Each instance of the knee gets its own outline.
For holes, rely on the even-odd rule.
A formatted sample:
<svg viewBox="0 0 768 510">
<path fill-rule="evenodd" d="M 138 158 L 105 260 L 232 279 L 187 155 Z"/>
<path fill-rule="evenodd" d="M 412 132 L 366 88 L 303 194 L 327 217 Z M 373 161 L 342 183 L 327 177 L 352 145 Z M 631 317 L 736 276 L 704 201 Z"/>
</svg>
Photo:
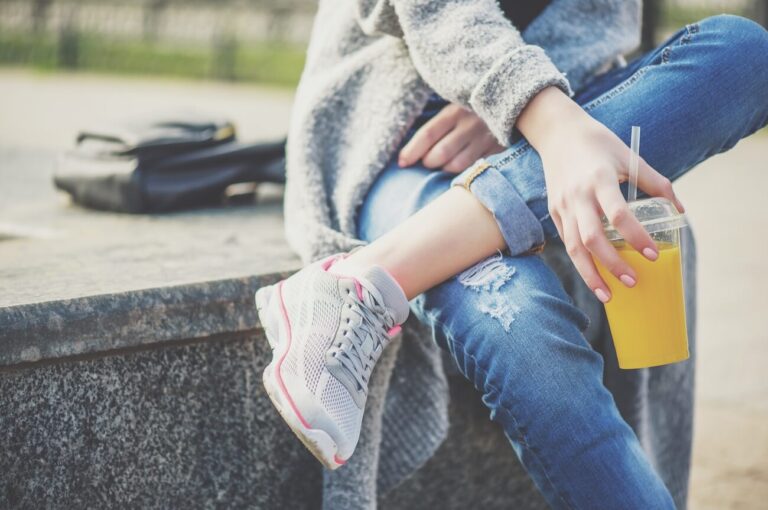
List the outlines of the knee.
<svg viewBox="0 0 768 510">
<path fill-rule="evenodd" d="M 739 16 L 722 14 L 705 19 L 697 24 L 700 31 L 715 34 L 719 43 L 716 47 L 719 51 L 713 52 L 721 61 L 721 65 L 736 62 L 744 62 L 749 73 L 765 76 L 768 71 L 768 32 L 759 24 L 749 19 Z"/>
<path fill-rule="evenodd" d="M 759 37 L 766 32 L 762 26 L 754 21 L 741 16 L 729 14 L 718 14 L 720 15 L 711 16 L 702 20 L 698 24 L 703 29 L 723 33 L 725 37 L 733 37 L 742 34 L 752 37 Z"/>
<path fill-rule="evenodd" d="M 754 21 L 734 15 L 718 15 L 704 20 L 692 26 L 700 33 L 693 35 L 693 41 L 698 41 L 703 53 L 699 53 L 703 82 L 710 87 L 713 101 L 724 101 L 727 109 L 740 119 L 752 118 L 763 119 L 768 113 L 768 46 L 768 31 Z"/>
</svg>

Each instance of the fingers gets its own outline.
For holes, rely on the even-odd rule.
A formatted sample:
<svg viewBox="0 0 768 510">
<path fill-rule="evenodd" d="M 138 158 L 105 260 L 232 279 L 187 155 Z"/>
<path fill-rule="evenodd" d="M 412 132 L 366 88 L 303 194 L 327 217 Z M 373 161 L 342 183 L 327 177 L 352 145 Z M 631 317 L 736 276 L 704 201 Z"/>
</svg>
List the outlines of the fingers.
<svg viewBox="0 0 768 510">
<path fill-rule="evenodd" d="M 654 262 L 658 257 L 658 250 L 650 236 L 630 210 L 616 182 L 606 182 L 597 187 L 596 194 L 600 207 L 610 222 L 628 243 L 650 260 Z"/>
<path fill-rule="evenodd" d="M 417 131 L 411 139 L 401 150 L 398 159 L 398 164 L 402 167 L 409 166 L 415 163 L 424 157 L 431 148 L 456 126 L 457 120 L 462 110 L 461 108 L 455 105 L 447 105 L 431 119 L 420 128 Z"/>
<path fill-rule="evenodd" d="M 595 294 L 601 302 L 605 303 L 609 301 L 611 297 L 610 291 L 605 283 L 600 276 L 597 270 L 590 253 L 584 245 L 581 239 L 581 233 L 575 218 L 571 218 L 564 221 L 562 225 L 563 233 L 563 239 L 567 253 L 573 262 L 577 270 L 587 285 Z"/>
<path fill-rule="evenodd" d="M 625 260 L 620 257 L 616 249 L 606 237 L 598 211 L 593 208 L 583 206 L 577 214 L 580 238 L 586 249 L 610 272 L 627 287 L 633 287 L 636 283 L 636 275 L 633 269 Z"/>
<path fill-rule="evenodd" d="M 464 148 L 449 161 L 441 167 L 443 170 L 451 173 L 459 173 L 467 168 L 480 158 L 493 153 L 498 145 L 492 135 L 486 133 L 485 135 L 481 135 L 472 139 Z"/>
<path fill-rule="evenodd" d="M 468 146 L 471 144 L 475 136 L 476 126 L 471 123 L 459 123 L 432 147 L 427 152 L 421 159 L 424 166 L 428 168 L 442 168 L 446 165 Z"/>
<path fill-rule="evenodd" d="M 419 129 L 399 153 L 398 164 L 403 167 L 412 165 L 420 160 L 425 167 L 443 170 L 454 173 L 458 173 L 469 167 L 479 158 L 503 150 L 479 116 L 457 105 L 452 104 L 445 107 Z"/>
<path fill-rule="evenodd" d="M 681 213 L 684 212 L 684 207 L 675 194 L 671 181 L 667 178 L 658 172 L 649 165 L 641 158 L 639 162 L 638 175 L 638 187 L 651 196 L 657 196 L 666 198 L 672 202 Z"/>
</svg>

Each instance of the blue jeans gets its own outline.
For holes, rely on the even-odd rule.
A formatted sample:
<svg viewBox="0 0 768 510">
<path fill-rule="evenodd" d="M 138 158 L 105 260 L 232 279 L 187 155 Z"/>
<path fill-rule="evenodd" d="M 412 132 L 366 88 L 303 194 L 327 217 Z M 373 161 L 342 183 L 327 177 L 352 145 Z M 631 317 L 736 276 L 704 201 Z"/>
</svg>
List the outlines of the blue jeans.
<svg viewBox="0 0 768 510">
<path fill-rule="evenodd" d="M 432 330 L 436 342 L 450 353 L 459 369 L 481 393 L 491 417 L 502 426 L 520 460 L 552 508 L 652 509 L 675 508 L 670 494 L 644 454 L 634 433 L 621 417 L 611 395 L 602 382 L 603 359 L 582 336 L 589 318 L 573 304 L 554 273 L 538 255 L 515 256 L 499 253 L 412 300 L 412 312 Z M 717 16 L 683 28 L 659 48 L 597 78 L 576 93 L 575 101 L 628 143 L 631 124 L 643 126 L 641 152 L 649 164 L 673 180 L 700 162 L 735 145 L 741 139 L 765 125 L 768 118 L 768 32 L 751 21 L 732 16 Z M 494 215 L 512 254 L 523 253 L 558 235 L 547 212 L 546 190 L 540 157 L 523 138 L 502 153 L 487 158 L 487 168 L 478 174 L 476 165 L 458 175 L 417 166 L 399 169 L 395 158 L 379 175 L 358 212 L 358 233 L 361 239 L 373 241 L 452 186 L 469 182 L 469 189 Z M 443 105 L 432 101 L 410 133 Z"/>
</svg>

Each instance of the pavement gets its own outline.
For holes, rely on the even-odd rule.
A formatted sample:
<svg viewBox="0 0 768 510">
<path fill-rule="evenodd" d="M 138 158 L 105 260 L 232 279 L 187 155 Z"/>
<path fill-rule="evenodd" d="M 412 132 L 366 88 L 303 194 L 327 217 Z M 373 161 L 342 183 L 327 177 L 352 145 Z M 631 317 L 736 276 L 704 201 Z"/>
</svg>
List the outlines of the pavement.
<svg viewBox="0 0 768 510">
<path fill-rule="evenodd" d="M 768 273 L 765 256 L 768 251 L 768 213 L 765 206 L 768 187 L 768 133 L 764 130 L 739 143 L 731 152 L 714 157 L 680 179 L 676 185 L 676 191 L 686 208 L 697 238 L 699 318 L 697 389 L 691 499 L 692 509 L 763 509 L 768 505 L 768 379 L 765 372 L 768 361 L 768 321 L 766 317 Z"/>
<path fill-rule="evenodd" d="M 768 213 L 764 210 L 768 188 L 768 134 L 765 130 L 740 143 L 735 149 L 706 162 L 676 182 L 676 190 L 685 205 L 696 234 L 699 254 L 698 285 L 699 299 L 697 401 L 690 506 L 693 510 L 764 509 L 768 498 L 768 379 L 765 367 L 768 362 L 768 336 L 765 312 L 768 277 L 764 256 L 768 251 Z M 174 111 L 191 108 L 226 115 L 237 122 L 241 140 L 274 139 L 286 133 L 293 94 L 284 90 L 244 85 L 71 74 L 48 74 L 6 69 L 0 71 L 0 189 L 11 180 L 23 180 L 31 186 L 49 185 L 51 168 L 41 165 L 35 175 L 19 175 L 14 160 L 70 148 L 78 129 L 132 114 Z M 4 196 L 0 205 L 0 224 L 5 218 L 9 204 L 26 201 L 25 195 Z M 64 200 L 49 189 L 51 200 Z"/>
</svg>

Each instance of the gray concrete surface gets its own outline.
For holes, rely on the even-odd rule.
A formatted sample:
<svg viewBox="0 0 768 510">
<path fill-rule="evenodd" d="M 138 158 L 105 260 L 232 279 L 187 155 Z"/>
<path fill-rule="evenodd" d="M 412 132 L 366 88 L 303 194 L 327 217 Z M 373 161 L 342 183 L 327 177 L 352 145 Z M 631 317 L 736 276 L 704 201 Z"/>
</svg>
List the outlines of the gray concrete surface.
<svg viewBox="0 0 768 510">
<path fill-rule="evenodd" d="M 291 96 L 283 92 L 201 84 L 194 87 L 181 82 L 148 83 L 129 79 L 109 80 L 3 72 L 0 78 L 0 253 L 15 260 L 0 266 L 0 280 L 5 288 L 0 298 L 0 306 L 92 294 L 114 292 L 257 274 L 267 260 L 270 272 L 297 268 L 298 260 L 285 245 L 281 222 L 282 206 L 279 186 L 264 185 L 259 191 L 258 210 L 249 205 L 163 215 L 139 216 L 91 212 L 68 204 L 68 198 L 53 188 L 52 178 L 57 152 L 71 147 L 79 128 L 101 124 L 121 116 L 162 111 L 214 111 L 239 119 L 241 139 L 276 139 L 285 134 Z M 100 277 L 119 259 L 122 268 L 107 279 Z M 42 272 L 46 278 L 29 278 Z M 12 242 L 23 238 L 28 242 Z"/>
<path fill-rule="evenodd" d="M 767 251 L 768 215 L 765 206 L 768 189 L 768 136 L 764 132 L 744 141 L 727 154 L 714 158 L 680 180 L 676 187 L 696 229 L 699 252 L 699 364 L 696 425 L 691 494 L 691 509 L 763 509 L 768 496 L 768 379 L 765 375 L 768 352 L 765 311 L 768 276 L 764 255 Z M 286 92 L 241 86 L 173 81 L 153 81 L 74 75 L 41 75 L 27 72 L 0 70 L 0 186 L 10 178 L 49 183 L 49 175 L 18 175 L 13 160 L 25 148 L 61 149 L 69 146 L 78 127 L 107 119 L 122 112 L 169 110 L 189 106 L 225 113 L 239 122 L 243 138 L 273 136 L 285 131 L 292 96 Z M 28 235 L 49 236 L 57 232 L 57 225 L 26 224 L 24 217 L 5 218 L 10 197 L 0 204 L 0 222 L 4 222 L 6 231 L 20 230 Z M 0 276 L 4 292 L 8 274 Z"/>
<path fill-rule="evenodd" d="M 293 436 L 273 410 L 259 380 L 268 359 L 264 336 L 250 330 L 197 342 L 165 345 L 161 348 L 124 351 L 117 354 L 70 358 L 53 363 L 0 371 L 0 393 L 2 397 L 0 444 L 3 454 L 0 458 L 0 508 L 9 509 L 162 508 L 317 508 L 321 487 L 321 469 L 309 453 Z"/>
<path fill-rule="evenodd" d="M 317 508 L 320 502 L 321 467 L 287 428 L 268 400 L 259 378 L 272 355 L 254 311 L 253 294 L 258 287 L 276 281 L 299 265 L 283 239 L 279 194 L 265 190 L 256 206 L 212 208 L 167 215 L 133 216 L 88 211 L 71 205 L 51 188 L 50 177 L 58 142 L 42 137 L 30 144 L 16 143 L 13 132 L 30 118 L 22 115 L 0 143 L 0 386 L 0 508 Z M 402 510 L 441 505 L 447 510 L 466 508 L 468 502 L 481 500 L 486 508 L 544 508 L 544 502 L 513 455 L 487 455 L 509 447 L 499 428 L 487 420 L 487 413 L 468 382 L 458 377 L 452 383 L 451 431 L 436 455 L 410 482 L 390 491 L 379 507 Z M 84 82 L 65 104 L 41 92 L 41 118 L 54 120 L 73 137 L 75 127 L 98 117 L 106 107 L 117 117 L 138 111 L 116 99 L 135 84 L 107 82 Z M 208 93 L 184 91 L 184 85 L 172 84 L 165 90 L 145 86 L 146 95 L 178 106 L 206 101 Z M 269 132 L 244 136 L 277 136 L 285 129 L 287 101 L 263 107 L 274 120 L 257 119 Z M 77 81 L 51 79 L 51 92 L 78 88 Z M 18 98 L 32 111 L 35 103 L 7 94 L 1 107 L 10 112 Z M 62 105 L 79 114 L 65 120 L 56 109 Z M 227 99 L 233 90 L 222 87 L 210 95 Z M 21 88 L 34 97 L 41 90 L 28 83 Z M 212 108 L 240 119 L 237 111 L 216 108 Z M 270 97 L 262 91 L 250 91 L 254 97 Z M 422 489 L 430 487 L 428 504 Z"/>
<path fill-rule="evenodd" d="M 763 130 L 727 153 L 711 159 L 681 179 L 676 188 L 696 230 L 698 253 L 699 318 L 697 393 L 691 496 L 691 507 L 698 510 L 745 509 L 764 509 L 768 499 L 768 378 L 765 373 L 768 362 L 768 322 L 765 309 L 768 304 L 768 265 L 765 256 L 768 251 L 768 213 L 766 195 L 768 188 L 768 133 Z"/>
</svg>

